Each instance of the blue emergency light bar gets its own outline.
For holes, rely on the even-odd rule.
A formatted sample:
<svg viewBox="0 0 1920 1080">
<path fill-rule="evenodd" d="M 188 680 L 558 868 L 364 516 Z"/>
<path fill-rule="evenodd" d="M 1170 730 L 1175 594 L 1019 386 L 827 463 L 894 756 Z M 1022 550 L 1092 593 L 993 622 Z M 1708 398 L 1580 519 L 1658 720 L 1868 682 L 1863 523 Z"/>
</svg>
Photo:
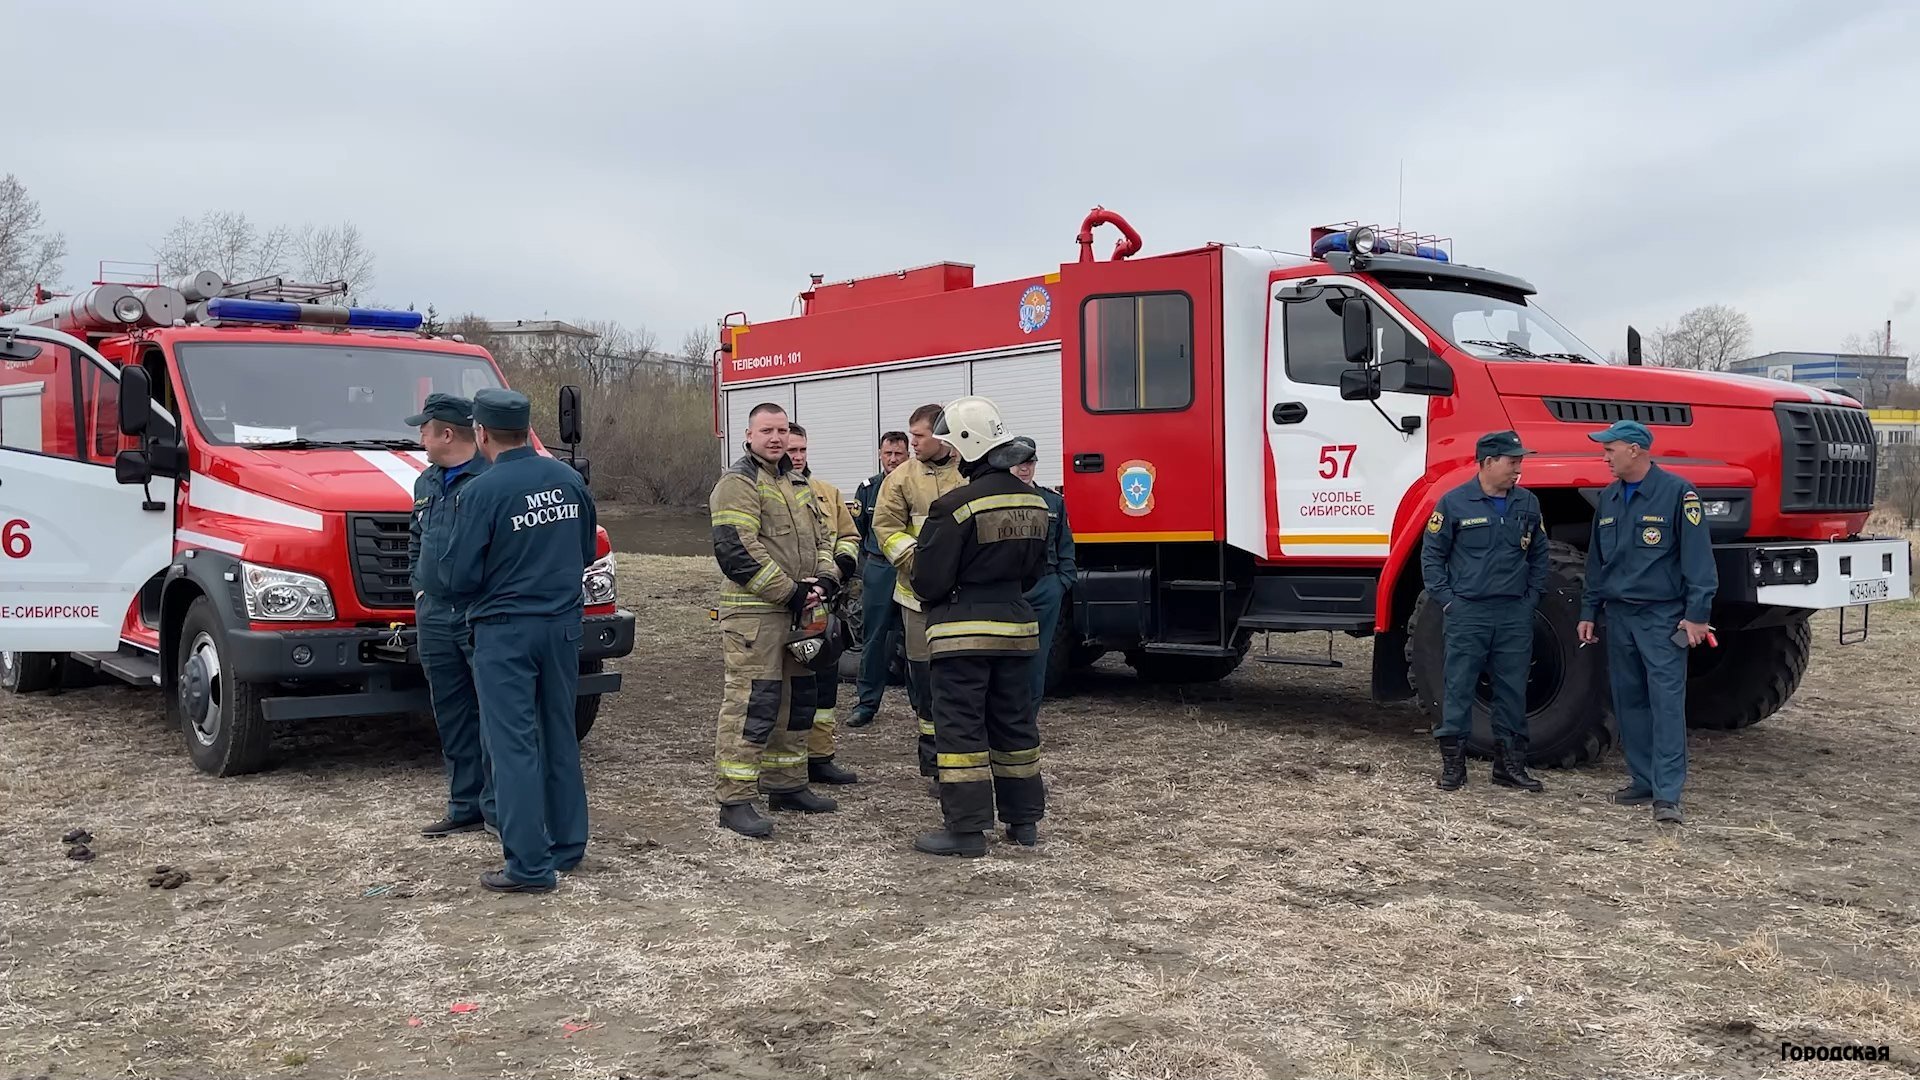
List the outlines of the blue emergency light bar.
<svg viewBox="0 0 1920 1080">
<path fill-rule="evenodd" d="M 1374 254 L 1403 254 L 1445 262 L 1451 262 L 1444 249 L 1426 245 L 1418 245 L 1408 241 L 1398 241 L 1388 238 L 1382 238 L 1375 243 Z M 1324 236 L 1312 246 L 1312 255 L 1317 258 L 1334 251 L 1349 251 L 1348 233 L 1341 232 Z"/>
<path fill-rule="evenodd" d="M 353 328 L 409 331 L 419 329 L 425 318 L 420 312 L 258 300 L 230 297 L 215 297 L 206 302 L 206 317 L 223 321 L 309 325 L 343 326 Z"/>
</svg>

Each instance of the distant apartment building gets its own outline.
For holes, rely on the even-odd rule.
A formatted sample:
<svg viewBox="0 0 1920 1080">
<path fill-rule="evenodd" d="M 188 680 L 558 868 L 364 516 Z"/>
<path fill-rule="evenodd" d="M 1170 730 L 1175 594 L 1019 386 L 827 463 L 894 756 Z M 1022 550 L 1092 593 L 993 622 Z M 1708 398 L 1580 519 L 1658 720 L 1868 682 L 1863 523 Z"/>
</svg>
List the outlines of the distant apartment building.
<svg viewBox="0 0 1920 1080">
<path fill-rule="evenodd" d="M 490 321 L 487 328 L 497 343 L 503 359 L 510 358 L 521 361 L 547 361 L 591 355 L 597 334 L 561 320 L 560 319 Z"/>
</svg>

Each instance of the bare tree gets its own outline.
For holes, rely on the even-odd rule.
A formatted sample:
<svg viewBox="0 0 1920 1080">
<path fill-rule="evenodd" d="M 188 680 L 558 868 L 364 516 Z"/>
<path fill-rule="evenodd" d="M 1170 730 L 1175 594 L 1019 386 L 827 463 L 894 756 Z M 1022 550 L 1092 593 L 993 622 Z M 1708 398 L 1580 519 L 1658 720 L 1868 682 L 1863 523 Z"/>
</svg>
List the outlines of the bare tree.
<svg viewBox="0 0 1920 1080">
<path fill-rule="evenodd" d="M 1906 529 L 1913 529 L 1920 520 L 1920 443 L 1909 441 L 1889 444 L 1882 447 L 1883 476 L 1880 494 L 1882 502 L 1895 513 L 1903 516 Z"/>
<path fill-rule="evenodd" d="M 374 282 L 374 257 L 356 226 L 348 222 L 337 226 L 317 227 L 308 223 L 294 236 L 291 245 L 297 258 L 298 272 L 302 280 L 315 282 L 342 281 L 346 282 L 346 294 L 350 301 L 359 299 Z"/>
<path fill-rule="evenodd" d="M 14 174 L 8 173 L 0 182 L 0 304 L 23 306 L 32 300 L 32 290 L 36 284 L 54 285 L 53 279 L 60 276 L 67 251 L 63 234 L 44 232 L 41 209 Z"/>
<path fill-rule="evenodd" d="M 1744 314 L 1728 306 L 1716 304 L 1694 309 L 1681 316 L 1675 325 L 1656 330 L 1652 336 L 1649 360 L 1664 366 L 1711 371 L 1727 371 L 1734 362 L 1746 357 L 1751 344 L 1751 324 Z"/>
<path fill-rule="evenodd" d="M 684 336 L 680 356 L 690 364 L 694 364 L 704 368 L 711 365 L 715 342 L 714 331 L 709 327 L 702 325 Z"/>
</svg>

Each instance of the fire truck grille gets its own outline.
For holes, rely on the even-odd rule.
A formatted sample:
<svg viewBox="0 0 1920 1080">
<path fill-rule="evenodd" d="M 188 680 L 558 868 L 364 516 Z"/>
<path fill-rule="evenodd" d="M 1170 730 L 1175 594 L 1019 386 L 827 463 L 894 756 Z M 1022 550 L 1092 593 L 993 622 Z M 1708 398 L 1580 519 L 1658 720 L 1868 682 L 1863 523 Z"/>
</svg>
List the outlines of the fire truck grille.
<svg viewBox="0 0 1920 1080">
<path fill-rule="evenodd" d="M 1544 403 L 1557 421 L 1573 423 L 1610 424 L 1619 420 L 1633 420 L 1645 425 L 1686 426 L 1692 423 L 1691 406 L 1686 404 L 1579 398 L 1543 398 Z"/>
<path fill-rule="evenodd" d="M 408 552 L 410 515 L 406 513 L 349 514 L 349 556 L 353 569 L 356 592 L 362 604 L 371 609 L 413 609 Z"/>
<path fill-rule="evenodd" d="M 1873 509 L 1877 452 L 1876 440 L 1867 411 L 1858 408 L 1782 401 L 1774 406 L 1782 441 L 1781 511 L 1792 513 L 1863 512 Z"/>
</svg>

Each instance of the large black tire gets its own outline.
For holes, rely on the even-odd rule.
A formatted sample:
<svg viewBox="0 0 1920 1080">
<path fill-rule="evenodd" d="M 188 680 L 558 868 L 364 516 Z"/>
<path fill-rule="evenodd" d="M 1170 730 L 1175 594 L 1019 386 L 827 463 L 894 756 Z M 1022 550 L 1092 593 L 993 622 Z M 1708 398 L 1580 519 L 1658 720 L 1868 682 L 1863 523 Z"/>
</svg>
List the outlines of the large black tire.
<svg viewBox="0 0 1920 1080">
<path fill-rule="evenodd" d="M 576 740 L 584 740 L 595 724 L 601 704 L 601 694 L 576 697 Z M 604 660 L 580 661 L 579 670 L 581 675 L 598 674 L 604 670 Z"/>
<path fill-rule="evenodd" d="M 1600 646 L 1579 647 L 1577 631 L 1585 573 L 1585 554 L 1567 544 L 1550 544 L 1550 573 L 1546 590 L 1535 612 L 1533 652 L 1526 691 L 1529 746 L 1528 763 L 1535 767 L 1569 768 L 1599 760 L 1617 740 L 1617 725 L 1613 715 L 1604 652 Z M 1444 614 L 1423 591 L 1416 603 L 1409 629 L 1409 648 L 1414 687 L 1421 709 L 1435 727 L 1442 721 L 1445 649 Z M 1476 690 L 1469 752 L 1486 757 L 1494 750 L 1488 683 L 1483 676 Z"/>
<path fill-rule="evenodd" d="M 1235 633 L 1233 654 L 1226 657 L 1198 657 L 1147 653 L 1131 649 L 1125 655 L 1126 661 L 1135 671 L 1138 678 L 1148 683 L 1189 684 L 1221 681 L 1239 667 L 1250 648 L 1251 630 L 1240 630 Z"/>
<path fill-rule="evenodd" d="M 33 652 L 0 652 L 0 690 L 18 694 L 29 694 L 51 689 L 59 685 L 62 665 L 60 654 Z"/>
<path fill-rule="evenodd" d="M 1064 695 L 1068 680 L 1074 635 L 1070 623 L 1071 609 L 1062 611 L 1062 617 L 1056 625 L 1052 642 L 1042 644 L 1046 650 L 1046 672 L 1043 687 L 1043 694 L 1047 699 Z"/>
<path fill-rule="evenodd" d="M 1812 634 L 1810 613 L 1782 625 L 1716 633 L 1719 647 L 1691 649 L 1686 694 L 1688 727 L 1712 730 L 1734 730 L 1754 725 L 1781 709 L 1797 689 L 1811 660 Z"/>
<path fill-rule="evenodd" d="M 261 686 L 223 677 L 229 665 L 224 654 L 224 636 L 210 600 L 203 596 L 190 603 L 181 627 L 174 657 L 174 691 L 167 700 L 169 719 L 180 725 L 184 741 L 195 766 L 212 775 L 225 777 L 257 772 L 267 764 L 271 745 L 271 726 L 260 710 Z"/>
</svg>

